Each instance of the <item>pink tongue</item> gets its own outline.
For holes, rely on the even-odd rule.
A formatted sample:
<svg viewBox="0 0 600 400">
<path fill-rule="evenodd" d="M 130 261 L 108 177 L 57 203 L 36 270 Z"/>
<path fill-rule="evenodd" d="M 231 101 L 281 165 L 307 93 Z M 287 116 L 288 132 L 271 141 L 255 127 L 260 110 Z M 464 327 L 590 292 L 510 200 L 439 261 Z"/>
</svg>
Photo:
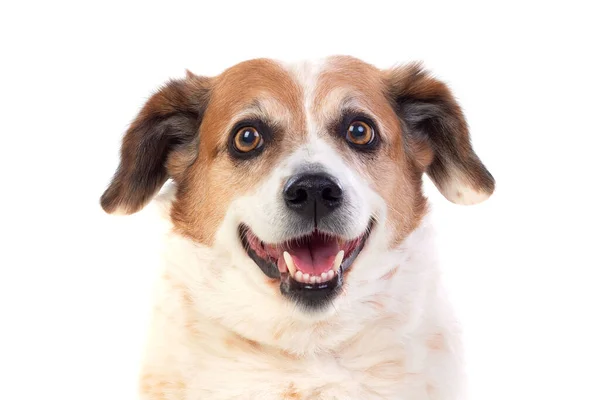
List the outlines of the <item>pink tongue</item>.
<svg viewBox="0 0 600 400">
<path fill-rule="evenodd" d="M 336 240 L 330 240 L 314 235 L 308 243 L 296 244 L 292 245 L 288 250 L 293 259 L 298 270 L 313 275 L 318 275 L 332 268 L 335 257 L 340 249 Z"/>
</svg>

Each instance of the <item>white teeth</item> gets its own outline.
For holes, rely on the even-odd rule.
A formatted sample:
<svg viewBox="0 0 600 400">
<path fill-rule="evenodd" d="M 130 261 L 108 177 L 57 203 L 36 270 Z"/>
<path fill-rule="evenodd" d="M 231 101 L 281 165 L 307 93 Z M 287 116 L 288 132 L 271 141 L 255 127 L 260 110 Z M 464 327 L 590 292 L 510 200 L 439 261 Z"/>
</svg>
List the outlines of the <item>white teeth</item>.
<svg viewBox="0 0 600 400">
<path fill-rule="evenodd" d="M 330 281 L 340 270 L 344 255 L 344 251 L 340 250 L 335 257 L 333 265 L 331 269 L 318 275 L 311 275 L 298 270 L 290 254 L 286 251 L 283 252 L 283 257 L 292 278 L 299 282 L 315 284 Z"/>
<path fill-rule="evenodd" d="M 290 275 L 297 281 L 303 283 L 307 283 L 311 284 L 320 283 L 326 282 L 332 280 L 336 273 L 334 270 L 331 269 L 326 272 L 324 272 L 320 275 L 311 275 L 298 270 L 293 274 Z"/>
<path fill-rule="evenodd" d="M 341 266 L 342 261 L 344 256 L 344 250 L 340 250 L 336 256 L 333 265 L 333 271 L 338 272 Z"/>
<path fill-rule="evenodd" d="M 284 251 L 283 256 L 286 264 L 291 276 L 295 276 L 297 269 L 293 260 L 290 254 L 286 251 Z"/>
</svg>

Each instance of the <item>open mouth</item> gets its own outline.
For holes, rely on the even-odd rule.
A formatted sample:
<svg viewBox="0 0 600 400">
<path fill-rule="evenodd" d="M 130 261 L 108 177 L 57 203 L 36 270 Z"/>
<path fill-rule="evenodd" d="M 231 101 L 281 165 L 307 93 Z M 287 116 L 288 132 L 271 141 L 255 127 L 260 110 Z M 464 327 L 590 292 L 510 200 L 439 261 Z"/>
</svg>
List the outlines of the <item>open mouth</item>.
<svg viewBox="0 0 600 400">
<path fill-rule="evenodd" d="M 239 230 L 242 243 L 248 254 L 268 277 L 281 280 L 280 290 L 285 296 L 290 297 L 309 308 L 321 307 L 338 293 L 342 286 L 344 272 L 348 270 L 363 248 L 371 230 L 373 222 L 371 222 L 364 233 L 358 237 L 350 240 L 316 230 L 309 235 L 293 238 L 282 243 L 270 244 L 262 241 L 246 226 L 242 225 Z"/>
</svg>

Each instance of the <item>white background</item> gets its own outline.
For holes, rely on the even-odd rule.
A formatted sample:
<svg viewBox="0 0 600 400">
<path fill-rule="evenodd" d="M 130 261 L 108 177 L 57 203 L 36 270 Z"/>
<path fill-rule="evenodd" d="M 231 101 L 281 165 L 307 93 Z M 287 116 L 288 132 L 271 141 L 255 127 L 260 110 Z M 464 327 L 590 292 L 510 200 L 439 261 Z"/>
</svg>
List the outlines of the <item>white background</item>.
<svg viewBox="0 0 600 400">
<path fill-rule="evenodd" d="M 598 163 L 600 97 L 598 12 L 580 2 L 500 2 L 496 4 L 443 2 L 318 1 L 228 3 L 215 1 L 190 3 L 141 3 L 37 2 L 2 3 L 0 10 L 0 160 L 3 179 L 0 200 L 0 399 L 133 399 L 158 245 L 151 209 L 129 218 L 104 216 L 97 202 L 116 166 L 120 138 L 149 93 L 170 77 L 183 77 L 185 67 L 198 74 L 212 75 L 237 62 L 260 56 L 291 60 L 350 53 L 380 67 L 420 59 L 441 78 L 449 82 L 464 109 L 472 131 L 474 147 L 497 181 L 497 191 L 487 203 L 470 207 L 451 205 L 426 182 L 437 225 L 446 282 L 464 327 L 471 399 L 600 399 L 600 293 Z"/>
</svg>

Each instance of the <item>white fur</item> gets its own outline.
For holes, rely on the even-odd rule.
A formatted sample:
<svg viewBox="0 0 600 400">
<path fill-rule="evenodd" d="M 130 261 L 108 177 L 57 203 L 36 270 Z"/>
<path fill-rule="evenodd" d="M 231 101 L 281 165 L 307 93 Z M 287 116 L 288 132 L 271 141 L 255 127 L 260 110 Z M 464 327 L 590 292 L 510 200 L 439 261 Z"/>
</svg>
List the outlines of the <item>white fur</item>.
<svg viewBox="0 0 600 400">
<path fill-rule="evenodd" d="M 344 293 L 327 312 L 312 315 L 303 313 L 292 304 L 265 287 L 263 274 L 239 248 L 230 257 L 213 248 L 201 246 L 173 233 L 168 236 L 165 249 L 165 272 L 171 279 L 161 282 L 144 373 L 152 379 L 185 382 L 185 399 L 281 399 L 290 386 L 305 399 L 457 399 L 462 380 L 459 334 L 441 288 L 434 254 L 431 225 L 426 221 L 394 251 L 382 252 L 383 229 L 374 232 L 369 244 L 357 259 Z M 193 297 L 194 329 L 201 334 L 197 337 L 189 336 L 188 320 L 177 292 L 176 285 L 185 285 Z M 261 344 L 261 350 L 229 348 L 225 343 L 232 332 Z M 443 342 L 442 349 L 432 350 L 426 345 L 432 336 L 441 335 Z M 399 271 L 389 280 L 378 279 L 396 267 Z M 279 349 L 298 356 L 292 360 L 279 353 Z M 214 279 L 214 269 L 221 270 L 220 279 Z M 167 395 L 164 399 L 179 399 L 183 397 Z M 325 322 L 320 331 L 314 328 L 321 322 Z M 277 341 L 273 334 L 282 331 Z"/>
<path fill-rule="evenodd" d="M 289 237 L 286 230 L 289 224 L 284 202 L 280 193 L 284 182 L 295 173 L 305 167 L 311 166 L 319 168 L 337 178 L 343 188 L 346 201 L 343 212 L 348 216 L 349 223 L 347 230 L 343 236 L 349 240 L 360 236 L 367 228 L 371 215 L 378 216 L 385 211 L 385 205 L 382 199 L 350 168 L 346 165 L 332 147 L 319 138 L 310 138 L 306 143 L 276 167 L 267 179 L 261 184 L 256 192 L 236 199 L 230 208 L 231 218 L 237 219 L 233 223 L 223 225 L 235 228 L 242 222 L 251 227 L 254 233 L 264 241 L 271 243 L 280 243 Z M 228 246 L 235 237 L 236 231 L 229 233 L 223 240 Z"/>
<path fill-rule="evenodd" d="M 214 400 L 237 399 L 279 400 L 284 399 L 345 399 L 448 400 L 461 398 L 462 380 L 461 349 L 457 327 L 442 290 L 434 251 L 432 230 L 427 218 L 399 247 L 390 251 L 385 203 L 364 178 L 345 164 L 342 158 L 318 134 L 321 129 L 310 114 L 311 85 L 319 68 L 305 65 L 294 69 L 307 90 L 306 113 L 310 134 L 305 144 L 278 165 L 255 191 L 232 202 L 211 247 L 198 244 L 175 233 L 169 233 L 166 241 L 163 279 L 160 284 L 142 380 L 146 399 L 210 399 Z M 379 220 L 365 247 L 353 264 L 343 292 L 327 310 L 310 314 L 301 310 L 266 283 L 265 275 L 246 254 L 239 241 L 237 230 L 240 223 L 246 223 L 263 241 L 278 242 L 285 238 L 284 207 L 280 194 L 282 183 L 297 169 L 307 165 L 317 165 L 340 180 L 348 199 L 346 212 L 351 222 L 344 236 L 352 239 L 364 232 L 372 215 Z"/>
<path fill-rule="evenodd" d="M 435 183 L 439 191 L 450 201 L 456 204 L 468 205 L 472 205 L 480 203 L 486 200 L 490 197 L 491 193 L 479 190 L 472 185 L 460 170 L 454 168 L 450 168 L 447 179 L 443 183 L 439 184 Z"/>
</svg>

